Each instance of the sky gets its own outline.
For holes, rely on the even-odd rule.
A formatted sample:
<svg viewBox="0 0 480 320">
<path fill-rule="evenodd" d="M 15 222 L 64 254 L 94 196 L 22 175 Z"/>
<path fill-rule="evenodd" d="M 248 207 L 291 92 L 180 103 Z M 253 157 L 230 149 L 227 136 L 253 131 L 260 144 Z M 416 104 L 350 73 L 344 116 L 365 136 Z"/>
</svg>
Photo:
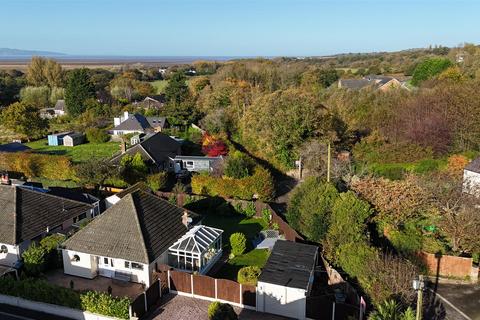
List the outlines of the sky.
<svg viewBox="0 0 480 320">
<path fill-rule="evenodd" d="M 0 48 L 53 51 L 76 55 L 163 56 L 315 56 L 339 53 L 361 52 L 392 51 L 436 45 L 456 46 L 464 42 L 480 43 L 480 1 L 476 0 L 0 0 Z"/>
</svg>

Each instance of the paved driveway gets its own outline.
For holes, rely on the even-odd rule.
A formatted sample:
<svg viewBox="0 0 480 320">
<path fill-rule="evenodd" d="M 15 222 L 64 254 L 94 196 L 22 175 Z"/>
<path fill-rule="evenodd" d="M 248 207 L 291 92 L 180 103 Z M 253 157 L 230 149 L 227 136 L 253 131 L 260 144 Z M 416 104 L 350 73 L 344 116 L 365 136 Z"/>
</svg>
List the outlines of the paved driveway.
<svg viewBox="0 0 480 320">
<path fill-rule="evenodd" d="M 427 314 L 428 318 L 426 319 L 451 320 L 480 320 L 480 284 L 464 285 L 466 284 L 439 284 L 437 290 L 437 294 L 435 298 L 432 292 L 426 294 L 427 298 L 425 302 L 429 304 L 430 307 Z"/>
<path fill-rule="evenodd" d="M 189 320 L 193 319 L 198 320 L 208 320 L 207 312 L 210 302 L 208 301 L 177 295 L 168 295 L 164 300 L 162 304 L 154 313 L 145 319 L 150 320 Z M 275 316 L 270 314 L 258 313 L 254 311 L 239 308 L 235 308 L 235 310 L 238 315 L 240 320 L 285 320 L 289 318 Z"/>
</svg>

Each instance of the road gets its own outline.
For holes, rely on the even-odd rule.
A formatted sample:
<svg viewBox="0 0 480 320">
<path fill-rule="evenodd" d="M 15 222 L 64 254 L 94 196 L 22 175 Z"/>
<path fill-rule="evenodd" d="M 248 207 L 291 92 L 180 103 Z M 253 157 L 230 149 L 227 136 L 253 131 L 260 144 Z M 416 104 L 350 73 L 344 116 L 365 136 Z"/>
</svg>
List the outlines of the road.
<svg viewBox="0 0 480 320">
<path fill-rule="evenodd" d="M 426 294 L 426 299 L 425 303 L 429 306 L 425 319 L 444 320 L 480 320 L 480 284 L 471 284 L 467 285 L 463 284 L 439 284 L 435 298 L 432 292 Z"/>
<path fill-rule="evenodd" d="M 0 319 L 3 320 L 71 320 L 73 319 L 62 317 L 56 316 L 49 314 L 44 313 L 20 308 L 2 304 L 0 304 Z"/>
</svg>

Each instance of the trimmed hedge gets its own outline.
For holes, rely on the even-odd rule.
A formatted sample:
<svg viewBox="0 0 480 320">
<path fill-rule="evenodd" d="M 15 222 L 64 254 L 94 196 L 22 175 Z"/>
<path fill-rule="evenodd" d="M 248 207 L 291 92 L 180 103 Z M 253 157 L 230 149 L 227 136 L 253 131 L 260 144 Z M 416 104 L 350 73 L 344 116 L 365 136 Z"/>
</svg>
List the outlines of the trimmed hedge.
<svg viewBox="0 0 480 320">
<path fill-rule="evenodd" d="M 129 310 L 130 300 L 125 297 L 114 297 L 106 293 L 101 293 L 92 291 L 88 291 L 80 293 L 76 291 L 51 284 L 45 280 L 35 279 L 26 279 L 17 281 L 9 277 L 0 278 L 0 294 L 18 297 L 34 301 L 58 305 L 90 312 L 123 319 L 129 319 Z"/>
<path fill-rule="evenodd" d="M 4 170 L 22 173 L 26 178 L 41 177 L 52 180 L 69 180 L 74 178 L 74 170 L 71 162 L 69 158 L 65 156 L 52 155 L 26 152 L 20 152 L 16 153 L 0 153 L 0 170 Z"/>
<path fill-rule="evenodd" d="M 192 177 L 191 185 L 193 193 L 212 196 L 219 196 L 227 198 L 233 198 L 247 200 L 251 200 L 256 197 L 263 201 L 269 201 L 273 199 L 275 190 L 274 187 L 273 178 L 268 170 L 260 167 L 255 168 L 254 175 L 239 179 L 224 177 L 219 177 L 221 178 L 205 175 L 197 175 Z"/>
</svg>

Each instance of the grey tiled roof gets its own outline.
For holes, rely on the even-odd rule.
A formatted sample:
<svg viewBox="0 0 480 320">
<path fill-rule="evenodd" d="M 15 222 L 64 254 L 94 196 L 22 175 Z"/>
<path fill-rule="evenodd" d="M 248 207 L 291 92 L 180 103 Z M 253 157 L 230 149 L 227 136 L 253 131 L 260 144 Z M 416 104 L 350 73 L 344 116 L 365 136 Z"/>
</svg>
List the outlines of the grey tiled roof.
<svg viewBox="0 0 480 320">
<path fill-rule="evenodd" d="M 64 243 L 64 248 L 70 250 L 101 256 L 116 258 L 142 263 L 150 263 L 159 257 L 178 239 L 187 232 L 186 226 L 182 223 L 183 209 L 175 206 L 157 196 L 138 190 L 124 196 L 119 202 L 108 209 L 84 228 L 79 231 Z"/>
<path fill-rule="evenodd" d="M 282 240 L 278 240 L 275 244 L 264 268 L 263 269 L 258 281 L 283 286 L 307 290 L 309 284 L 310 276 L 315 267 L 318 248 L 317 246 Z"/>
<path fill-rule="evenodd" d="M 18 244 L 26 240 L 30 240 L 46 232 L 47 228 L 54 228 L 90 210 L 92 206 L 85 203 L 38 191 L 28 189 L 26 187 L 0 186 L 0 242 L 10 244 Z"/>
<path fill-rule="evenodd" d="M 471 171 L 476 173 L 480 173 L 480 156 L 469 163 L 465 168 L 465 170 Z"/>
<path fill-rule="evenodd" d="M 132 115 L 127 119 L 111 130 L 120 131 L 144 131 L 152 128 L 149 122 L 143 115 L 137 113 Z"/>
</svg>

